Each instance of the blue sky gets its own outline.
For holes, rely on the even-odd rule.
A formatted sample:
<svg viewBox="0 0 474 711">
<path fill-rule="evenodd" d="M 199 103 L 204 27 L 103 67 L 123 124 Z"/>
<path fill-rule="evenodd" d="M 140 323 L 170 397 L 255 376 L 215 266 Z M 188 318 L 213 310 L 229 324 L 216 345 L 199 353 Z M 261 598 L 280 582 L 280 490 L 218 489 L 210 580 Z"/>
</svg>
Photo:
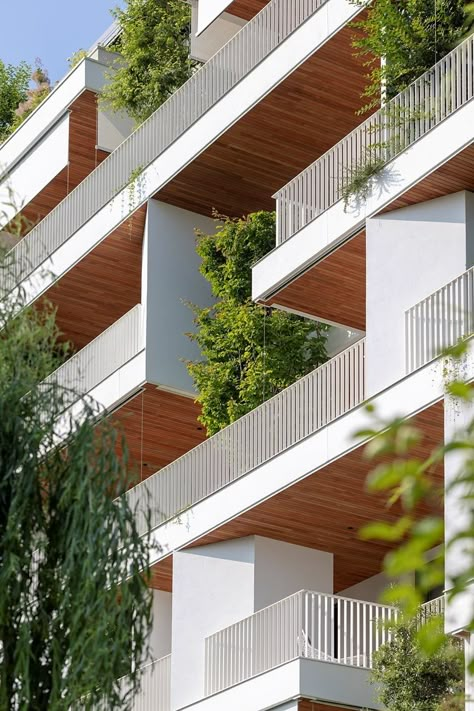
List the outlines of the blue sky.
<svg viewBox="0 0 474 711">
<path fill-rule="evenodd" d="M 93 43 L 113 21 L 109 9 L 119 4 L 118 0 L 80 0 L 76 2 L 69 0 L 0 0 L 0 10 L 2 30 L 2 36 L 0 44 L 0 58 L 6 63 L 16 64 L 24 58 L 28 63 L 34 64 L 36 57 L 40 58 L 50 77 L 53 82 L 61 78 L 68 70 L 67 58 L 80 48 L 88 49 Z"/>
</svg>

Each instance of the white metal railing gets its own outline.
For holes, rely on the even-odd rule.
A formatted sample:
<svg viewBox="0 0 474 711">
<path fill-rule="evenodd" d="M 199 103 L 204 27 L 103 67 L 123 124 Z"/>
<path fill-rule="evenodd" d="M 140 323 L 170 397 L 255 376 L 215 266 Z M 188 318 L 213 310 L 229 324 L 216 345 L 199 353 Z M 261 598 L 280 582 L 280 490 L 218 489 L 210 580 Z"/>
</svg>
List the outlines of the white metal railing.
<svg viewBox="0 0 474 711">
<path fill-rule="evenodd" d="M 13 263 L 17 266 L 14 278 L 9 280 L 6 288 L 11 288 L 41 265 L 49 256 L 72 236 L 80 227 L 111 200 L 131 181 L 131 177 L 138 168 L 145 168 L 215 104 L 284 40 L 321 7 L 328 0 L 270 0 L 266 6 L 205 64 L 148 119 L 131 134 L 15 247 Z"/>
<path fill-rule="evenodd" d="M 405 312 L 406 360 L 406 369 L 409 374 L 438 356 L 443 350 L 470 336 L 474 333 L 474 266 Z"/>
<path fill-rule="evenodd" d="M 170 711 L 171 707 L 170 698 L 171 664 L 171 654 L 158 660 L 153 661 L 142 668 L 141 685 L 140 691 L 136 694 L 131 705 L 132 711 Z M 127 691 L 128 677 L 123 677 L 120 681 L 123 692 Z"/>
<path fill-rule="evenodd" d="M 86 394 L 108 377 L 141 351 L 144 347 L 143 320 L 142 306 L 138 304 L 91 342 L 68 360 L 42 382 L 46 384 L 55 382 L 61 387 L 71 391 L 71 396 L 74 400 L 79 394 Z"/>
<path fill-rule="evenodd" d="M 147 528 L 145 518 L 141 512 L 141 501 L 152 503 L 151 528 L 156 527 L 255 468 L 361 403 L 365 396 L 365 340 L 361 340 L 255 409 L 159 471 L 126 493 L 132 508 L 137 510 L 138 526 L 143 534 Z"/>
<path fill-rule="evenodd" d="M 344 187 L 350 182 L 353 169 L 372 160 L 389 161 L 459 108 L 474 98 L 474 35 L 472 35 L 381 109 L 375 113 L 275 194 L 277 209 L 277 245 L 287 240 L 343 197 Z"/>
<path fill-rule="evenodd" d="M 445 596 L 441 595 L 440 597 L 436 598 L 425 603 L 421 605 L 420 611 L 420 615 L 421 619 L 426 619 L 433 616 L 440 616 L 444 615 L 445 611 Z"/>
<path fill-rule="evenodd" d="M 216 633 L 205 640 L 205 694 L 210 695 L 297 658 L 302 658 L 371 669 L 373 653 L 391 639 L 391 623 L 396 622 L 397 610 L 392 607 L 309 591 L 300 591 Z"/>
</svg>

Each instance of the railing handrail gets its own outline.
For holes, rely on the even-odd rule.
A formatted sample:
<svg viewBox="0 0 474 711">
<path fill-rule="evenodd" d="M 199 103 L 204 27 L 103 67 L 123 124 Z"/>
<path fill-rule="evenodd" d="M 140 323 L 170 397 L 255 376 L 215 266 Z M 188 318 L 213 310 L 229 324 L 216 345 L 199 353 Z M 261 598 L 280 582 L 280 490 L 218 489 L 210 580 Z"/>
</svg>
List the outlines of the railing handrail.
<svg viewBox="0 0 474 711">
<path fill-rule="evenodd" d="M 405 100 L 409 101 L 412 94 L 416 94 L 416 90 L 426 85 L 429 79 L 441 73 L 439 70 L 466 51 L 472 55 L 474 46 L 474 35 L 471 35 L 416 79 L 405 89 L 362 122 L 342 139 L 320 156 L 290 181 L 276 192 L 273 197 L 277 202 L 277 213 L 282 211 L 281 201 L 291 199 L 286 196 L 293 190 L 297 190 L 302 180 L 319 166 L 323 166 L 327 160 L 341 152 L 350 143 L 353 138 L 361 138 L 359 149 L 364 150 L 370 143 L 365 143 L 366 136 L 371 134 L 378 121 L 393 107 L 405 108 L 403 104 Z M 332 194 L 332 198 L 326 199 L 326 203 L 321 206 L 306 205 L 302 208 L 308 212 L 313 211 L 312 216 L 292 231 L 280 228 L 280 232 L 277 236 L 277 246 L 288 239 L 334 204 L 343 198 L 342 191 L 343 183 L 347 176 L 342 175 L 341 184 L 334 189 L 334 185 L 322 185 L 321 190 L 325 197 Z M 450 110 L 446 110 L 446 115 L 440 110 L 440 117 L 435 116 L 418 118 L 418 122 L 427 120 L 430 126 L 421 132 L 419 125 L 412 141 L 407 144 L 411 145 L 455 111 L 473 98 L 473 87 L 467 90 L 468 98 Z M 386 151 L 385 162 L 387 164 L 408 145 L 403 145 L 392 152 Z M 438 99 L 438 86 L 435 81 L 433 94 L 423 98 Z M 341 167 L 349 171 L 352 165 L 352 150 L 347 157 L 348 164 Z M 382 126 L 380 135 L 388 135 L 386 131 L 391 132 L 393 127 Z M 395 128 L 400 135 L 403 129 L 399 126 Z M 379 150 L 381 156 L 384 149 L 380 145 Z M 374 140 L 373 145 L 377 148 L 378 141 Z M 391 138 L 396 133 L 390 133 Z M 334 181 L 337 176 L 331 176 Z"/>
<path fill-rule="evenodd" d="M 261 460 L 255 455 L 256 462 L 249 462 L 247 467 L 247 452 L 239 453 L 246 460 L 241 472 L 236 464 L 230 476 L 219 470 L 223 480 L 203 496 L 196 495 L 194 501 L 186 500 L 186 504 L 151 526 L 160 525 L 232 481 L 244 475 L 309 434 L 322 428 L 329 422 L 363 401 L 365 395 L 364 364 L 365 352 L 365 339 L 361 339 L 256 408 L 184 454 L 128 491 L 125 495 L 136 505 L 144 495 L 146 499 L 150 494 L 150 486 L 159 485 L 165 474 L 171 475 L 172 471 L 183 472 L 188 486 L 196 494 L 199 484 L 196 480 L 196 468 L 199 469 L 199 454 L 212 456 L 213 449 L 221 451 L 232 442 L 232 435 L 239 436 L 240 432 L 254 431 L 260 414 L 271 411 L 274 404 L 283 401 L 283 405 L 291 399 L 292 394 L 305 393 L 306 386 L 315 385 L 316 393 L 314 407 L 332 408 L 330 414 L 334 411 L 334 416 L 322 417 L 323 423 L 318 426 L 319 418 L 314 427 L 303 428 L 303 434 L 291 438 L 272 454 Z M 334 392 L 329 392 L 331 377 L 337 378 L 338 371 L 354 368 L 356 384 L 343 382 L 341 388 L 334 387 Z M 170 486 L 179 486 L 175 476 L 170 479 Z M 158 496 L 152 497 L 158 505 L 164 505 Z M 345 397 L 345 401 L 342 405 L 338 399 Z M 263 438 L 271 436 L 267 431 Z M 336 369 L 336 376 L 330 375 Z M 309 415 L 303 412 L 302 418 Z M 179 495 L 185 495 L 180 489 Z M 277 406 L 275 415 L 279 414 Z M 170 496 L 169 490 L 165 495 Z M 246 428 L 247 423 L 252 426 Z"/>
<path fill-rule="evenodd" d="M 145 121 L 133 132 L 72 191 L 27 235 L 14 248 L 19 271 L 15 277 L 17 282 L 39 267 L 80 228 L 128 185 L 134 172 L 139 167 L 144 169 L 164 151 L 268 56 L 288 37 L 329 0 L 271 0 L 268 4 L 175 92 Z M 293 2 L 293 13 L 288 6 L 289 2 Z M 44 247 L 40 240 L 45 240 L 49 243 Z M 9 284 L 13 290 L 17 283 Z M 264 36 L 253 37 L 258 32 Z M 182 105 L 188 99 L 186 107 Z"/>
<path fill-rule="evenodd" d="M 454 346 L 457 342 L 471 337 L 474 332 L 474 267 L 471 267 L 418 302 L 405 310 L 405 339 L 406 371 L 410 373 L 437 358 L 447 348 Z"/>
<path fill-rule="evenodd" d="M 221 629 L 205 638 L 207 640 L 219 635 L 222 631 L 238 625 L 253 618 L 258 615 L 278 606 L 280 606 L 293 598 L 295 599 L 306 594 L 314 595 L 338 601 L 353 602 L 364 604 L 373 605 L 380 609 L 384 609 L 392 611 L 397 609 L 391 605 L 377 603 L 372 601 L 361 600 L 338 595 L 333 593 L 326 593 L 305 588 L 303 588 L 294 593 L 293 593 L 262 608 L 240 619 L 236 622 Z"/>
</svg>

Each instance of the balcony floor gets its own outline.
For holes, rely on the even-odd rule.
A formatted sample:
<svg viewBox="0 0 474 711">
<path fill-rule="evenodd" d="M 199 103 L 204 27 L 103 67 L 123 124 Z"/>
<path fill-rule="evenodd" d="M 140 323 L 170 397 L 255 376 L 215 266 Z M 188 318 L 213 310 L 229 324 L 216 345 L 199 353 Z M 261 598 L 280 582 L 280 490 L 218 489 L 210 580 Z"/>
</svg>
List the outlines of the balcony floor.
<svg viewBox="0 0 474 711">
<path fill-rule="evenodd" d="M 363 458 L 363 451 L 360 447 L 254 507 L 195 541 L 191 546 L 200 545 L 252 535 L 259 535 L 334 553 L 334 589 L 336 593 L 380 572 L 383 556 L 393 547 L 387 543 L 358 540 L 358 529 L 365 524 L 374 520 L 394 521 L 401 511 L 396 507 L 387 510 L 384 498 L 366 492 L 364 484 L 372 465 Z M 441 401 L 423 411 L 414 418 L 416 423 L 424 432 L 425 438 L 416 451 L 417 456 L 426 457 L 433 447 L 442 440 L 444 431 L 444 405 Z M 172 557 L 169 556 L 154 566 L 152 584 L 156 588 L 172 590 Z M 442 465 L 432 475 L 442 484 L 444 473 Z M 418 513 L 424 514 L 431 510 L 425 505 Z"/>
</svg>

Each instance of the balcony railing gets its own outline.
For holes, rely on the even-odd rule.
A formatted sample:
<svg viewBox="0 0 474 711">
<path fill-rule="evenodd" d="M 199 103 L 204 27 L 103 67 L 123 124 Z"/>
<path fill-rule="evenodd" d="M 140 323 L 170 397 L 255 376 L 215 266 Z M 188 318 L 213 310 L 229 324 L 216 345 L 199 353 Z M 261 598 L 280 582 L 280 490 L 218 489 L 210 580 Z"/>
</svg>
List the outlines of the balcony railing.
<svg viewBox="0 0 474 711">
<path fill-rule="evenodd" d="M 367 669 L 371 668 L 373 653 L 390 640 L 391 635 L 390 624 L 396 621 L 397 611 L 392 607 L 309 591 L 300 591 L 207 638 L 205 642 L 206 667 L 205 690 L 206 695 L 213 694 L 295 659 L 302 658 Z"/>
<path fill-rule="evenodd" d="M 364 369 L 365 341 L 361 340 L 234 423 L 207 440 L 126 493 L 132 508 L 137 509 L 138 525 L 143 534 L 146 529 L 146 521 L 140 513 L 141 501 L 152 500 L 151 527 L 154 528 L 272 458 L 305 437 L 315 432 L 363 401 L 365 396 L 365 376 Z"/>
<path fill-rule="evenodd" d="M 171 666 L 171 654 L 147 665 L 142 669 L 141 688 L 139 693 L 135 696 L 132 706 L 132 711 L 171 711 L 170 694 Z M 121 682 L 126 689 L 127 681 L 127 677 L 124 677 Z"/>
<path fill-rule="evenodd" d="M 180 88 L 146 121 L 134 132 L 91 173 L 14 248 L 14 262 L 17 266 L 10 288 L 34 271 L 96 213 L 106 205 L 130 182 L 133 172 L 148 165 L 164 151 L 290 35 L 322 6 L 328 0 L 270 0 L 270 2 Z"/>
<path fill-rule="evenodd" d="M 274 195 L 277 202 L 277 245 L 283 243 L 343 197 L 344 189 L 350 182 L 354 168 L 376 160 L 389 161 L 474 97 L 474 35 L 472 35 L 381 109 L 365 121 Z"/>
<path fill-rule="evenodd" d="M 62 388 L 71 392 L 71 405 L 78 395 L 89 393 L 95 387 L 134 357 L 144 348 L 143 317 L 142 305 L 138 304 L 117 321 L 45 379 L 46 384 L 55 382 Z"/>
<path fill-rule="evenodd" d="M 434 616 L 440 616 L 444 615 L 445 611 L 445 596 L 443 595 L 421 605 L 419 616 L 422 621 Z"/>
<path fill-rule="evenodd" d="M 470 336 L 474 333 L 474 267 L 473 267 L 405 312 L 406 350 L 406 369 L 409 374 L 434 359 L 445 349 Z"/>
</svg>

